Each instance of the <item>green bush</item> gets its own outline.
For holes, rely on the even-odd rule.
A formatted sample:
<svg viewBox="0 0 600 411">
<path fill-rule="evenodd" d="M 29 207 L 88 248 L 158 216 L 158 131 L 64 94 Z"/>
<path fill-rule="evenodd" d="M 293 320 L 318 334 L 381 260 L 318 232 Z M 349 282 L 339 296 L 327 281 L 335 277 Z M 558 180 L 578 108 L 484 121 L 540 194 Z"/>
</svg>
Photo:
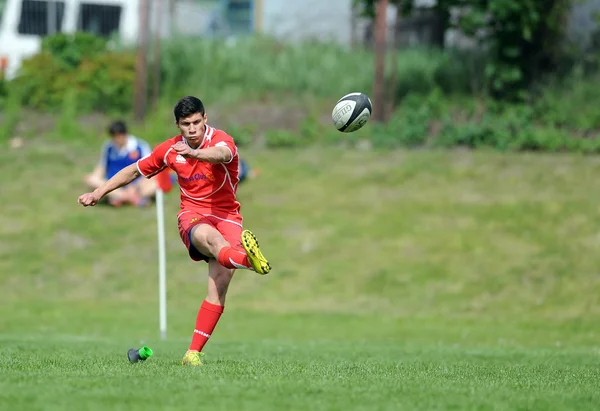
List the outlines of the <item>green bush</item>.
<svg viewBox="0 0 600 411">
<path fill-rule="evenodd" d="M 133 102 L 133 87 L 135 79 L 135 57 L 132 53 L 120 52 L 106 52 L 83 60 L 77 73 L 77 83 L 82 103 L 88 103 L 86 109 L 121 113 L 130 110 Z"/>
<path fill-rule="evenodd" d="M 545 86 L 538 94 L 533 103 L 538 121 L 542 123 L 561 127 L 565 127 L 577 132 L 585 132 L 589 130 L 595 130 L 600 128 L 600 111 L 593 102 L 600 100 L 600 88 L 596 87 L 600 79 L 600 73 L 586 76 L 578 68 L 564 79 L 557 79 Z"/>
<path fill-rule="evenodd" d="M 57 111 L 61 104 L 64 97 L 64 91 L 73 84 L 73 72 L 63 70 L 52 55 L 47 52 L 43 52 L 24 60 L 20 68 L 18 78 L 12 81 L 9 86 L 12 89 L 17 89 L 22 91 L 24 105 L 33 108 L 51 111 Z"/>
<path fill-rule="evenodd" d="M 107 49 L 107 42 L 105 39 L 86 32 L 79 32 L 72 35 L 70 34 L 61 33 L 51 36 L 44 37 L 41 44 L 41 52 L 49 54 L 55 58 L 58 65 L 67 70 L 73 70 L 77 69 L 84 59 L 96 56 L 104 53 Z"/>
<path fill-rule="evenodd" d="M 541 107 L 521 104 L 502 104 L 491 102 L 477 107 L 466 105 L 461 101 L 451 102 L 439 93 L 433 93 L 427 97 L 410 96 L 399 106 L 387 124 L 369 124 L 366 128 L 372 129 L 371 140 L 374 146 L 384 148 L 404 147 L 409 148 L 427 146 L 447 148 L 456 147 L 465 147 L 474 149 L 486 147 L 502 151 L 544 151 L 551 152 L 574 151 L 588 153 L 595 153 L 600 151 L 600 139 L 591 128 L 573 130 L 552 121 L 540 122 Z M 592 125 L 597 116 L 593 109 L 580 117 Z M 546 104 L 549 100 L 553 104 L 562 104 L 549 99 L 539 104 Z M 577 117 L 573 117 L 567 123 L 571 124 Z"/>
<path fill-rule="evenodd" d="M 390 122 L 382 127 L 377 127 L 374 131 L 372 139 L 375 145 L 386 148 L 407 147 L 415 147 L 424 145 L 429 134 L 429 126 L 431 119 L 429 109 L 424 105 L 422 109 L 409 110 L 403 111 L 397 115 L 393 116 Z"/>
<path fill-rule="evenodd" d="M 0 114 L 2 121 L 2 127 L 0 127 L 0 142 L 8 141 L 13 135 L 13 133 L 21 117 L 22 110 L 21 103 L 22 97 L 18 90 L 9 90 L 2 102 L 2 109 Z"/>
<path fill-rule="evenodd" d="M 236 146 L 241 147 L 245 147 L 252 144 L 254 136 L 255 136 L 257 131 L 257 127 L 252 124 L 240 125 L 234 124 L 228 125 L 227 132 L 235 139 Z"/>
<path fill-rule="evenodd" d="M 298 147 L 307 145 L 307 141 L 303 140 L 298 134 L 293 132 L 289 130 L 268 130 L 265 134 L 266 143 L 267 147 L 274 148 L 287 148 Z"/>
<path fill-rule="evenodd" d="M 44 39 L 41 52 L 23 61 L 17 78 L 8 86 L 19 89 L 23 97 L 23 104 L 31 108 L 59 112 L 72 89 L 77 98 L 75 105 L 78 113 L 91 111 L 112 112 L 121 112 L 130 110 L 132 102 L 133 85 L 135 77 L 135 56 L 131 53 L 106 50 L 106 42 L 89 34 L 80 33 L 73 35 L 58 34 Z"/>
<path fill-rule="evenodd" d="M 482 68 L 484 63 L 475 51 L 464 51 L 449 49 L 444 51 L 436 49 L 413 48 L 399 51 L 398 61 L 397 84 L 395 92 L 397 98 L 401 99 L 410 94 L 426 95 L 434 91 L 442 91 L 445 95 L 456 94 L 468 94 L 472 92 L 483 93 L 483 82 Z M 388 85 L 391 77 L 391 72 L 388 72 Z"/>
<path fill-rule="evenodd" d="M 0 108 L 8 95 L 8 82 L 2 72 L 0 72 Z"/>
<path fill-rule="evenodd" d="M 438 119 L 443 111 L 443 100 L 440 90 L 436 89 L 427 96 L 423 96 L 417 93 L 413 93 L 407 96 L 403 101 L 401 105 L 393 114 L 388 122 L 384 125 L 374 124 L 370 126 L 373 128 L 371 139 L 375 146 L 388 148 L 405 147 L 417 147 L 426 144 L 428 138 L 430 133 L 430 128 L 437 117 Z"/>
</svg>

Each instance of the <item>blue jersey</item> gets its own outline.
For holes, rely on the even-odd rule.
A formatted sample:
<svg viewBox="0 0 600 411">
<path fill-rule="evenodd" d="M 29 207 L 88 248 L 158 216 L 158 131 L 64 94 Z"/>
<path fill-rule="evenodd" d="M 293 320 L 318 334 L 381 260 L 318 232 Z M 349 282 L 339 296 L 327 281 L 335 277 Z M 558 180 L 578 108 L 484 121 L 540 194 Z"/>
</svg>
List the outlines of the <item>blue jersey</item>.
<svg viewBox="0 0 600 411">
<path fill-rule="evenodd" d="M 130 134 L 124 147 L 120 149 L 111 139 L 104 144 L 100 160 L 100 164 L 105 170 L 105 178 L 109 179 L 119 172 L 122 169 L 130 165 L 135 163 L 140 159 L 149 155 L 151 152 L 149 145 L 145 141 L 131 135 Z"/>
<path fill-rule="evenodd" d="M 248 176 L 249 171 L 249 167 L 247 163 L 243 160 L 240 157 L 239 162 L 239 181 L 240 183 L 246 180 Z"/>
</svg>

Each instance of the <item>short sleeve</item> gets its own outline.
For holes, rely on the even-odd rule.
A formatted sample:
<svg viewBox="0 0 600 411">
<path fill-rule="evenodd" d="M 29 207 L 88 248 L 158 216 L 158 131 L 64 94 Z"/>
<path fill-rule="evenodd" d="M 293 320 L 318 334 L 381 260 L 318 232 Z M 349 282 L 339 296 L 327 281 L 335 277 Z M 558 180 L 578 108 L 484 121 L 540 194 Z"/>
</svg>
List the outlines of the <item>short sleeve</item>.
<svg viewBox="0 0 600 411">
<path fill-rule="evenodd" d="M 150 154 L 144 157 L 137 161 L 137 167 L 141 175 L 147 178 L 151 178 L 152 177 L 167 167 L 165 160 L 166 155 L 170 149 L 172 144 L 169 140 L 157 146 Z"/>
<path fill-rule="evenodd" d="M 237 148 L 234 141 L 232 137 L 226 133 L 220 130 L 217 130 L 211 140 L 209 147 L 225 147 L 229 149 L 232 155 L 231 160 L 225 163 L 230 163 L 237 154 Z"/>
<path fill-rule="evenodd" d="M 141 139 L 138 139 L 141 152 L 141 157 L 146 157 L 150 155 L 151 154 L 151 150 L 149 144 L 145 141 Z"/>
</svg>

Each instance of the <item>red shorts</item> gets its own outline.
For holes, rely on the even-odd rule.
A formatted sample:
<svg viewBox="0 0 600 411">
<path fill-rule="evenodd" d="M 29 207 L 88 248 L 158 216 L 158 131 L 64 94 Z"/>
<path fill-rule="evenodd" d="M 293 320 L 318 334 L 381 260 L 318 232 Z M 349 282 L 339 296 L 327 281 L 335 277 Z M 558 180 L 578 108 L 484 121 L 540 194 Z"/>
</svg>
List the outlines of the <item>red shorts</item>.
<svg viewBox="0 0 600 411">
<path fill-rule="evenodd" d="M 193 228 L 200 224 L 207 224 L 219 231 L 226 241 L 233 247 L 243 249 L 241 242 L 242 224 L 242 216 L 239 214 L 213 214 L 209 212 L 204 213 L 199 211 L 185 210 L 178 213 L 178 226 L 180 235 L 183 242 L 188 250 L 190 258 L 195 261 L 207 261 L 208 263 L 209 258 L 200 252 L 193 244 L 191 239 Z"/>
</svg>

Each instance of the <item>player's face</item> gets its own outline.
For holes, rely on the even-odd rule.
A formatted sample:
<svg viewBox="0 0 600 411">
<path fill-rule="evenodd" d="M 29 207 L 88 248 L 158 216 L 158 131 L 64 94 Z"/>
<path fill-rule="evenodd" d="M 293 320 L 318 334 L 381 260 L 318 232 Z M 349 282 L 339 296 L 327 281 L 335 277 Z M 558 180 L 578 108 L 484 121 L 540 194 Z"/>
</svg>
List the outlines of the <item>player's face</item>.
<svg viewBox="0 0 600 411">
<path fill-rule="evenodd" d="M 187 117 L 179 119 L 177 125 L 182 135 L 187 141 L 190 146 L 195 148 L 195 147 L 199 146 L 202 141 L 203 137 L 205 133 L 205 126 L 207 118 L 207 114 L 196 113 Z"/>
<path fill-rule="evenodd" d="M 112 136 L 114 143 L 119 147 L 124 147 L 127 141 L 127 134 L 123 133 L 119 133 Z"/>
</svg>

